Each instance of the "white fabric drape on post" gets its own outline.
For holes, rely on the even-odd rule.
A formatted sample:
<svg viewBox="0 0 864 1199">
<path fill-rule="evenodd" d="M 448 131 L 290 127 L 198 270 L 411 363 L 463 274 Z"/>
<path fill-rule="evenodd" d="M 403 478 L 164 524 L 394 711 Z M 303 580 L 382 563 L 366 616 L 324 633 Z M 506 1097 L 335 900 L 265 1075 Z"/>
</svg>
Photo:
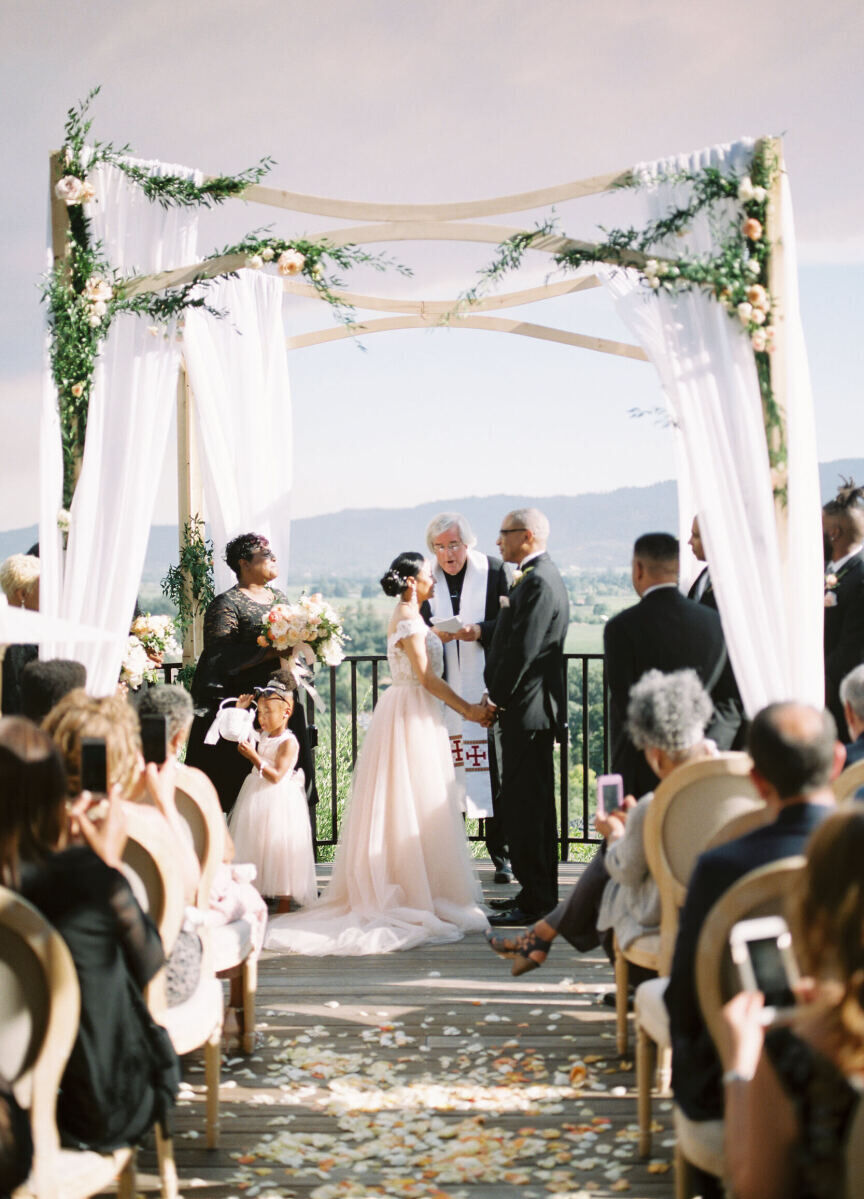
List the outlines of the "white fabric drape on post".
<svg viewBox="0 0 864 1199">
<path fill-rule="evenodd" d="M 821 592 L 822 570 L 818 479 L 812 430 L 812 408 L 794 282 L 793 232 L 787 192 L 783 233 L 789 288 L 782 300 L 787 323 L 789 394 L 789 467 L 788 550 L 779 544 L 757 374 L 749 337 L 716 300 L 696 290 L 677 295 L 649 290 L 634 272 L 606 268 L 601 272 L 622 316 L 658 370 L 686 468 L 680 492 L 682 534 L 688 530 L 693 511 L 682 511 L 691 494 L 706 550 L 730 656 L 749 716 L 771 701 L 793 698 L 821 705 L 823 701 Z M 711 165 L 745 175 L 755 143 L 743 141 L 635 168 L 647 186 L 635 194 L 643 200 L 643 222 L 665 215 L 686 197 L 687 185 L 666 182 L 664 176 Z M 654 248 L 658 255 L 703 254 L 716 247 L 724 231 L 704 216 L 695 221 L 685 237 Z"/>
<path fill-rule="evenodd" d="M 282 278 L 245 269 L 237 278 L 218 281 L 208 289 L 208 304 L 226 314 L 222 320 L 198 309 L 188 312 L 183 336 L 187 372 L 193 395 L 200 441 L 205 510 L 215 548 L 215 582 L 217 594 L 237 581 L 221 557 L 227 540 L 243 532 L 257 532 L 270 539 L 283 579 L 288 563 L 292 469 L 292 430 L 286 342 L 282 318 Z"/>
<path fill-rule="evenodd" d="M 115 318 L 98 362 L 90 404 L 83 463 L 72 506 L 65 571 L 57 548 L 56 523 L 63 486 L 58 473 L 56 396 L 50 388 L 41 434 L 52 441 L 43 453 L 42 508 L 40 518 L 40 541 L 47 549 L 42 568 L 46 578 L 45 596 L 56 615 L 111 632 L 115 638 L 105 643 L 65 643 L 47 647 L 50 656 L 75 657 L 88 667 L 88 691 L 95 695 L 109 694 L 116 686 L 141 575 L 175 396 L 179 357 L 172 324 L 159 328 L 154 336 L 151 319 L 125 315 Z M 197 211 L 193 208 L 164 208 L 151 201 L 115 167 L 102 164 L 89 173 L 98 199 L 88 207 L 94 242 L 101 242 L 109 263 L 123 274 L 148 273 L 185 264 L 197 258 Z M 178 174 L 201 183 L 201 175 L 187 168 L 158 163 L 137 162 L 153 174 Z"/>
</svg>

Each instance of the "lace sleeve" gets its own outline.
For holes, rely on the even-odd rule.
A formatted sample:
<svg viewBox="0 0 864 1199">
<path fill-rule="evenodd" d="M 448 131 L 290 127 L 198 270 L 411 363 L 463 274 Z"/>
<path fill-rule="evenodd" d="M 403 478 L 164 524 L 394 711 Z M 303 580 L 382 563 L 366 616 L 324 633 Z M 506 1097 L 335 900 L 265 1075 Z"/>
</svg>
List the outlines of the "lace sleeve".
<svg viewBox="0 0 864 1199">
<path fill-rule="evenodd" d="M 112 871 L 113 876 L 109 900 L 115 914 L 118 938 L 130 973 L 142 989 L 156 973 L 164 962 L 164 953 L 159 933 L 151 920 L 141 909 L 123 875 L 116 871 Z"/>
<path fill-rule="evenodd" d="M 421 617 L 416 616 L 408 619 L 400 620 L 397 624 L 396 629 L 392 635 L 392 639 L 395 643 L 405 638 L 417 634 L 425 635 L 426 627 Z"/>
<path fill-rule="evenodd" d="M 239 623 L 238 612 L 228 593 L 222 593 L 211 602 L 204 617 L 204 642 L 205 648 L 211 648 L 219 642 L 236 640 L 239 630 Z"/>
</svg>

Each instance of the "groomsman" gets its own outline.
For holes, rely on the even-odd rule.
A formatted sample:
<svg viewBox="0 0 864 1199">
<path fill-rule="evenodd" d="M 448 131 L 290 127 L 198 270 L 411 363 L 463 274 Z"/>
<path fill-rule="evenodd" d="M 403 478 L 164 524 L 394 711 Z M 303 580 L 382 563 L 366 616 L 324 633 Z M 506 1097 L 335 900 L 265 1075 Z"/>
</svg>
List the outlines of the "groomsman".
<svg viewBox="0 0 864 1199">
<path fill-rule="evenodd" d="M 512 510 L 503 520 L 497 544 L 504 562 L 518 566 L 510 593 L 504 597 L 486 662 L 487 704 L 495 710 L 501 727 L 502 781 L 498 804 L 510 848 L 513 871 L 521 887 L 511 906 L 492 916 L 492 924 L 508 926 L 533 922 L 556 905 L 558 853 L 553 758 L 555 735 L 567 721 L 567 699 L 564 678 L 563 648 L 569 624 L 569 601 L 561 576 L 546 552 L 549 520 L 535 508 Z"/>
<path fill-rule="evenodd" d="M 823 531 L 830 558 L 826 565 L 824 609 L 824 635 L 826 704 L 836 721 L 840 739 L 847 742 L 850 738 L 839 690 L 842 679 L 864 660 L 864 537 L 864 488 L 856 488 L 851 480 L 838 491 L 837 497 L 823 506 Z"/>
<path fill-rule="evenodd" d="M 691 586 L 688 592 L 688 598 L 717 610 L 717 605 L 700 531 L 698 516 L 694 516 L 691 529 L 691 535 L 688 543 L 698 561 L 706 565 Z"/>
<path fill-rule="evenodd" d="M 610 702 L 609 713 L 612 771 L 623 775 L 624 791 L 639 798 L 656 787 L 658 781 L 645 760 L 644 754 L 633 746 L 626 732 L 626 713 L 630 688 L 651 668 L 667 673 L 688 667 L 695 669 L 714 703 L 715 713 L 706 733 L 723 750 L 729 749 L 740 726 L 741 714 L 734 677 L 729 666 L 719 615 L 708 604 L 698 604 L 683 596 L 678 589 L 679 551 L 677 538 L 665 533 L 645 534 L 635 541 L 632 564 L 632 581 L 641 602 L 613 616 L 604 629 L 604 649 Z"/>
<path fill-rule="evenodd" d="M 508 582 L 501 560 L 478 552 L 474 535 L 467 520 L 460 513 L 446 512 L 435 515 L 426 528 L 426 544 L 434 559 L 435 593 L 420 609 L 427 622 L 457 616 L 463 625 L 458 632 L 437 632 L 445 647 L 445 678 L 460 695 L 477 697 L 484 687 L 485 650 L 490 646 L 500 607 L 498 599 L 508 591 Z M 484 818 L 486 846 L 495 868 L 495 883 L 512 882 L 509 854 L 495 798 L 500 784 L 493 731 L 474 724 L 466 724 L 454 710 L 445 707 L 444 716 L 450 738 L 457 778 L 465 790 L 467 816 Z"/>
</svg>

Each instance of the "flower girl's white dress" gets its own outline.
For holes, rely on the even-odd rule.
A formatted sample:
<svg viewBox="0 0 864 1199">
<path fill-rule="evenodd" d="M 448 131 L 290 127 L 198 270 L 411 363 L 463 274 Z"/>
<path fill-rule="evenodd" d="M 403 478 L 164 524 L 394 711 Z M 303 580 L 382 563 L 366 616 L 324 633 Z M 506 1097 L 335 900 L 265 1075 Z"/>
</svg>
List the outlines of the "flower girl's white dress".
<svg viewBox="0 0 864 1199">
<path fill-rule="evenodd" d="M 254 767 L 243 783 L 230 818 L 229 829 L 235 848 L 235 861 L 254 863 L 257 868 L 256 888 L 264 896 L 292 896 L 300 905 L 308 905 L 317 898 L 314 852 L 302 770 L 293 769 L 299 754 L 299 745 L 293 733 L 288 729 L 274 736 L 258 733 L 257 751 L 265 763 L 274 766 L 278 748 L 287 740 L 293 753 L 292 767 L 276 784 L 260 776 Z"/>
<path fill-rule="evenodd" d="M 425 633 L 430 662 L 439 675 L 443 669 L 443 646 L 419 616 L 400 623 L 387 642 L 392 684 L 379 699 L 356 764 L 349 808 L 329 887 L 321 900 L 308 911 L 277 917 L 269 923 L 265 943 L 267 949 L 315 955 L 368 955 L 408 948 L 422 942 L 459 940 L 464 931 L 485 929 L 488 920 L 478 906 L 480 890 L 471 864 L 440 701 L 418 684 L 409 660 L 398 641 L 417 632 Z"/>
</svg>

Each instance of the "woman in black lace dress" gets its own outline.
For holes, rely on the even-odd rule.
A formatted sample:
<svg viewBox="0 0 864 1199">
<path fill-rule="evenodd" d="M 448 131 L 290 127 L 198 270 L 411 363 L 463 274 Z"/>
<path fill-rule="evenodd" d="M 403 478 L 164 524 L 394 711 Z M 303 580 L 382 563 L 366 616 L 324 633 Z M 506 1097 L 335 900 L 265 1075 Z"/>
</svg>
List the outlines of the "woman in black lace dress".
<svg viewBox="0 0 864 1199">
<path fill-rule="evenodd" d="M 789 906 L 796 955 L 808 978 L 803 981 L 793 1023 L 764 1030 L 760 1021 L 764 998 L 760 993 L 742 992 L 726 1005 L 727 1044 L 724 1048 L 725 1134 L 727 1167 L 735 1199 L 838 1199 L 846 1193 L 845 1160 L 848 1136 L 857 1107 L 864 1097 L 864 806 L 856 804 L 826 819 L 810 839 L 803 875 Z"/>
<path fill-rule="evenodd" d="M 266 538 L 253 532 L 235 537 L 225 548 L 225 560 L 237 577 L 237 584 L 214 598 L 204 617 L 204 649 L 198 663 L 192 687 L 196 711 L 186 754 L 186 763 L 204 771 L 216 787 L 223 810 L 229 813 L 248 772 L 248 761 L 239 754 L 235 743 L 220 739 L 215 746 L 203 742 L 222 700 L 250 693 L 257 686 L 264 686 L 279 667 L 278 652 L 272 647 L 261 648 L 257 643 L 264 617 L 275 602 L 287 602 L 286 596 L 272 584 L 278 574 L 276 559 Z M 309 804 L 317 802 L 314 786 L 314 761 L 302 705 L 296 703 L 289 726 L 301 745 L 298 765 L 305 771 Z"/>
</svg>

